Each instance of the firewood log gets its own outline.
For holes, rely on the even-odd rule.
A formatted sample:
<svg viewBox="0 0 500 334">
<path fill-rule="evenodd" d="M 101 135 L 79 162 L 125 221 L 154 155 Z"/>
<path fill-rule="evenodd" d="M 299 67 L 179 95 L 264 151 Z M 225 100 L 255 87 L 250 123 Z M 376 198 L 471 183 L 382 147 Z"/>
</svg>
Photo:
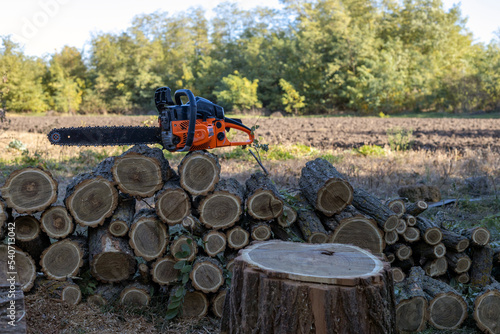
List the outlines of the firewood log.
<svg viewBox="0 0 500 334">
<path fill-rule="evenodd" d="M 410 203 L 406 205 L 406 211 L 405 209 L 406 214 L 416 217 L 417 216 L 426 210 L 428 207 L 427 203 L 423 201 L 418 201 L 416 202 Z"/>
<path fill-rule="evenodd" d="M 359 188 L 354 190 L 354 194 L 352 204 L 356 209 L 365 214 L 373 218 L 378 224 L 380 228 L 387 232 L 394 231 L 399 223 L 399 219 L 397 215 L 385 205 L 383 204 L 376 198 L 364 190 Z"/>
<path fill-rule="evenodd" d="M 394 230 L 392 231 L 388 231 L 384 233 L 384 240 L 386 245 L 392 245 L 396 243 L 399 239 L 399 237 L 398 233 Z"/>
<path fill-rule="evenodd" d="M 214 155 L 205 151 L 191 151 L 183 158 L 178 167 L 178 171 L 180 179 L 180 186 L 193 196 L 206 195 L 213 190 L 220 178 L 220 170 L 221 168 L 217 156 Z"/>
<path fill-rule="evenodd" d="M 397 214 L 400 219 L 403 215 L 404 215 L 406 211 L 404 199 L 398 198 L 386 202 L 385 204 L 395 213 Z"/>
<path fill-rule="evenodd" d="M 445 257 L 441 257 L 441 258 L 434 259 L 430 259 L 425 262 L 424 263 L 422 267 L 425 271 L 426 274 L 431 277 L 435 277 L 443 275 L 447 272 L 448 267 L 448 263 Z"/>
<path fill-rule="evenodd" d="M 63 239 L 70 235 L 74 230 L 75 226 L 72 217 L 64 206 L 56 205 L 51 207 L 44 211 L 40 219 L 41 228 L 50 238 L 57 239 Z"/>
<path fill-rule="evenodd" d="M 193 286 L 197 290 L 201 291 L 204 293 L 208 293 L 215 292 L 223 285 L 225 280 L 224 278 L 222 266 L 219 261 L 214 258 L 204 257 L 198 257 L 195 261 L 192 269 L 189 275 Z"/>
<path fill-rule="evenodd" d="M 98 284 L 93 294 L 87 297 L 87 302 L 98 306 L 111 305 L 115 304 L 119 299 L 122 291 L 124 287 L 120 284 Z"/>
<path fill-rule="evenodd" d="M 430 245 L 435 245 L 441 242 L 442 238 L 442 234 L 441 230 L 435 223 L 421 217 L 417 217 L 417 222 L 415 226 L 420 230 L 421 237 L 423 241 L 424 241 Z"/>
<path fill-rule="evenodd" d="M 402 269 L 398 267 L 391 267 L 394 283 L 398 283 L 403 282 L 406 277 L 406 275 Z"/>
<path fill-rule="evenodd" d="M 456 282 L 463 284 L 467 284 L 470 280 L 470 276 L 468 272 L 464 272 L 459 274 L 453 274 L 452 272 L 452 277 L 454 278 Z"/>
<path fill-rule="evenodd" d="M 493 250 L 490 246 L 483 247 L 471 247 L 470 257 L 472 262 L 470 272 L 471 279 L 470 283 L 474 286 L 482 288 L 490 284 L 491 282 L 491 274 L 493 266 Z"/>
<path fill-rule="evenodd" d="M 281 226 L 286 228 L 287 227 L 291 226 L 295 222 L 297 218 L 297 214 L 296 210 L 292 207 L 288 205 L 285 204 L 283 207 L 283 213 L 277 219 L 277 223 Z"/>
<path fill-rule="evenodd" d="M 38 263 L 42 253 L 46 248 L 50 246 L 50 239 L 41 229 L 39 221 L 35 217 L 28 215 L 24 216 L 18 216 L 14 221 L 16 229 L 15 240 L 16 238 L 16 245 L 24 251 L 28 253 L 35 262 Z"/>
<path fill-rule="evenodd" d="M 217 318 L 221 318 L 223 314 L 223 311 L 225 299 L 229 289 L 228 288 L 223 286 L 219 290 L 213 298 L 212 298 L 210 303 L 212 312 Z"/>
<path fill-rule="evenodd" d="M 431 326 L 437 329 L 448 330 L 458 329 L 467 317 L 467 304 L 462 295 L 446 283 L 440 281 L 424 275 L 423 284 L 423 290 L 428 296 L 429 305 L 428 310 L 429 315 L 428 320 Z"/>
<path fill-rule="evenodd" d="M 146 285 L 136 282 L 132 282 L 121 291 L 119 300 L 119 304 L 131 307 L 137 307 L 139 308 L 148 306 L 151 300 L 151 296 L 150 291 L 151 290 L 150 286 Z"/>
<path fill-rule="evenodd" d="M 235 178 L 230 178 L 228 179 L 221 179 L 217 184 L 212 192 L 205 196 L 197 198 L 196 207 L 199 214 L 199 219 L 207 229 L 225 229 L 234 225 L 240 218 L 243 212 L 243 204 L 245 200 L 245 189 Z"/>
<path fill-rule="evenodd" d="M 444 229 L 441 230 L 443 237 L 442 241 L 445 246 L 449 249 L 454 251 L 455 252 L 462 252 L 466 250 L 469 246 L 470 242 L 468 237 L 459 234 L 450 230 Z"/>
<path fill-rule="evenodd" d="M 327 216 L 331 216 L 342 211 L 347 205 L 351 204 L 353 197 L 353 188 L 343 175 L 336 170 L 329 162 L 320 158 L 318 158 L 313 161 L 310 161 L 303 167 L 299 181 L 299 185 L 304 196 L 315 209 Z"/>
<path fill-rule="evenodd" d="M 36 277 L 36 266 L 34 261 L 28 254 L 17 247 L 12 245 L 0 244 L 0 285 L 10 284 L 11 282 L 7 280 L 13 275 L 13 271 L 17 273 L 17 277 L 16 281 L 20 286 L 23 292 L 27 292 L 30 291 L 34 284 Z M 10 263 L 8 262 L 14 260 L 15 264 Z"/>
<path fill-rule="evenodd" d="M 500 317 L 498 316 L 500 313 L 500 283 L 493 281 L 492 283 L 484 287 L 474 301 L 474 306 L 473 317 L 476 322 L 476 324 L 480 330 L 486 333 L 499 333 L 500 323 Z"/>
<path fill-rule="evenodd" d="M 403 234 L 403 237 L 407 243 L 412 243 L 416 242 L 420 240 L 420 230 L 415 227 L 410 226 L 409 225 Z"/>
<path fill-rule="evenodd" d="M 182 227 L 191 234 L 196 236 L 201 237 L 207 232 L 207 230 L 199 220 L 198 218 L 192 215 L 189 215 L 185 217 L 181 223 Z"/>
<path fill-rule="evenodd" d="M 118 205 L 116 209 L 111 217 L 109 222 L 108 229 L 110 234 L 116 237 L 121 237 L 126 236 L 132 224 L 135 215 L 136 199 L 130 196 L 124 194 L 120 194 L 118 201 Z"/>
<path fill-rule="evenodd" d="M 408 226 L 405 220 L 401 218 L 400 217 L 399 222 L 395 230 L 399 235 L 403 235 L 405 232 Z"/>
<path fill-rule="evenodd" d="M 92 173 L 85 173 L 77 175 L 67 187 L 66 192 L 65 200 L 66 207 L 70 212 L 76 222 L 82 226 L 96 227 L 103 224 L 105 219 L 111 216 L 116 208 L 118 203 L 118 193 L 113 181 L 110 170 L 113 164 L 113 158 L 107 158 L 96 167 Z"/>
<path fill-rule="evenodd" d="M 407 279 L 400 283 L 395 284 L 396 292 L 396 326 L 399 331 L 406 332 L 418 332 L 425 329 L 427 320 L 427 313 L 428 303 L 423 288 L 423 283 L 424 275 L 418 268 L 420 267 L 413 267 Z"/>
<path fill-rule="evenodd" d="M 174 238 L 170 243 L 170 251 L 172 255 L 176 261 L 184 260 L 189 262 L 195 259 L 198 252 L 198 248 L 195 240 L 191 236 L 187 235 L 181 235 Z M 186 256 L 180 256 L 179 254 L 183 252 L 183 245 L 187 245 L 189 249 L 189 254 Z"/>
<path fill-rule="evenodd" d="M 211 257 L 215 257 L 218 254 L 225 251 L 227 243 L 225 234 L 221 232 L 214 230 L 210 230 L 212 231 L 206 233 L 203 237 L 204 249 L 206 254 Z"/>
<path fill-rule="evenodd" d="M 309 244 L 284 242 L 274 240 L 255 244 L 242 250 L 236 259 L 231 287 L 231 291 L 227 296 L 221 324 L 221 333 L 344 333 L 348 329 L 350 333 L 395 333 L 394 292 L 389 265 L 383 263 L 369 252 L 354 246 L 334 244 Z M 261 310 L 275 310 L 269 312 Z"/>
<path fill-rule="evenodd" d="M 354 216 L 356 217 L 345 218 L 341 220 L 339 226 L 334 231 L 329 240 L 329 242 L 334 243 L 351 244 L 370 251 L 376 255 L 381 255 L 386 245 L 384 239 L 384 234 L 378 227 L 375 221 L 362 216 Z"/>
<path fill-rule="evenodd" d="M 414 226 L 416 223 L 416 218 L 412 215 L 408 214 L 404 214 L 401 218 L 405 220 L 408 227 L 409 226 Z"/>
<path fill-rule="evenodd" d="M 448 262 L 448 267 L 454 271 L 455 273 L 459 274 L 467 272 L 470 268 L 472 264 L 470 257 L 466 254 L 462 252 L 447 251 L 446 256 L 446 258 Z"/>
<path fill-rule="evenodd" d="M 184 297 L 184 301 L 181 309 L 181 313 L 180 318 L 201 318 L 205 317 L 208 312 L 209 306 L 209 301 L 207 297 L 204 293 L 198 291 L 190 290 L 192 291 L 187 291 Z M 172 293 L 176 292 L 173 289 Z"/>
<path fill-rule="evenodd" d="M 404 260 L 400 260 L 396 258 L 392 264 L 390 264 L 394 267 L 398 267 L 406 273 L 409 273 L 411 269 L 415 266 L 415 262 L 413 258 L 411 257 L 409 258 Z"/>
<path fill-rule="evenodd" d="M 116 283 L 130 278 L 136 272 L 136 261 L 134 253 L 127 240 L 128 239 L 113 236 L 109 231 L 110 220 L 107 220 L 104 225 L 88 230 L 89 248 L 89 256 L 91 273 L 93 277 L 102 282 L 107 283 Z"/>
<path fill-rule="evenodd" d="M 165 158 L 162 150 L 158 148 L 151 148 L 146 145 L 136 145 L 114 159 L 114 164 L 112 168 L 113 177 L 119 189 L 124 193 L 139 198 L 145 198 L 153 196 L 157 191 L 161 189 L 164 183 L 176 174 L 170 167 L 168 162 Z"/>
<path fill-rule="evenodd" d="M 272 231 L 269 223 L 267 222 L 255 222 L 257 223 L 253 223 L 250 227 L 250 231 L 251 239 L 255 241 L 265 241 L 270 239 L 272 235 Z"/>
<path fill-rule="evenodd" d="M 184 218 L 190 214 L 191 210 L 191 200 L 189 195 L 180 185 L 178 180 L 172 180 L 165 183 L 164 187 L 155 196 L 155 206 L 157 215 L 164 222 L 171 226 L 181 223 Z"/>
<path fill-rule="evenodd" d="M 435 259 L 443 257 L 446 253 L 447 252 L 446 248 L 443 243 L 439 243 L 435 245 L 431 245 L 425 242 L 421 241 L 416 243 L 415 243 L 411 246 L 413 250 L 415 255 L 420 258 L 421 257 L 428 259 Z"/>
<path fill-rule="evenodd" d="M 3 240 L 6 233 L 5 233 L 7 229 L 7 224 L 11 221 L 12 215 L 12 209 L 8 207 L 1 197 L 0 198 L 0 240 Z"/>
<path fill-rule="evenodd" d="M 310 243 L 326 243 L 329 236 L 320 219 L 312 210 L 302 208 L 297 211 L 297 225 L 302 233 L 306 241 Z"/>
<path fill-rule="evenodd" d="M 402 261 L 407 259 L 411 257 L 413 252 L 412 247 L 410 247 L 404 244 L 400 243 L 395 243 L 397 244 L 389 245 L 386 249 L 387 251 L 393 253 L 396 257 L 398 260 Z"/>
<path fill-rule="evenodd" d="M 70 305 L 77 305 L 82 299 L 82 293 L 79 286 L 73 282 L 65 281 L 52 280 L 44 278 L 37 278 L 35 282 L 35 287 L 37 290 L 41 290 L 47 293 L 50 298 L 59 301 L 64 302 Z"/>
<path fill-rule="evenodd" d="M 462 234 L 469 238 L 471 245 L 481 247 L 486 245 L 489 243 L 491 235 L 489 231 L 486 228 L 477 226 L 479 227 L 475 227 L 465 230 L 462 231 Z"/>
<path fill-rule="evenodd" d="M 248 245 L 250 236 L 249 232 L 244 229 L 240 226 L 235 226 L 226 232 L 227 244 L 231 249 L 237 250 L 243 248 L 247 245 Z"/>
<path fill-rule="evenodd" d="M 0 188 L 3 198 L 6 202 L 7 206 L 13 209 L 18 213 L 32 214 L 33 213 L 43 211 L 57 200 L 58 185 L 52 176 L 50 172 L 37 168 L 28 167 L 12 172 L 9 176 L 2 187 Z"/>
<path fill-rule="evenodd" d="M 177 261 L 171 256 L 170 255 L 156 260 L 151 267 L 151 277 L 153 281 L 161 285 L 169 285 L 174 283 L 178 280 L 179 274 L 179 270 L 174 268 L 174 266 Z"/>
<path fill-rule="evenodd" d="M 164 253 L 168 244 L 169 236 L 165 225 L 158 217 L 153 209 L 143 209 L 138 212 L 134 218 L 134 221 L 129 231 L 129 244 L 134 250 L 135 255 L 142 257 L 147 261 L 150 261 L 162 256 Z"/>
<path fill-rule="evenodd" d="M 284 203 L 276 187 L 267 176 L 259 172 L 252 174 L 245 184 L 246 185 L 247 193 L 246 205 L 247 211 L 254 219 L 266 221 L 282 216 Z"/>
<path fill-rule="evenodd" d="M 44 251 L 41 256 L 40 263 L 42 270 L 48 279 L 64 281 L 69 277 L 76 277 L 81 269 L 86 267 L 88 263 L 88 254 L 89 254 L 87 238 L 83 236 L 70 236 L 70 237 L 54 243 L 45 250 Z"/>
</svg>

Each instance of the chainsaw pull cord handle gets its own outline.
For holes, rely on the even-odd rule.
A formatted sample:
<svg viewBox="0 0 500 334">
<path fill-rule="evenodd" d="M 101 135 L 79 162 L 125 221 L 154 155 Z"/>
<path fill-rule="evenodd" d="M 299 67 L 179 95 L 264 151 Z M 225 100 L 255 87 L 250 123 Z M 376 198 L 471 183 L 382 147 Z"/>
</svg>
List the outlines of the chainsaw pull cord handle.
<svg viewBox="0 0 500 334">
<path fill-rule="evenodd" d="M 190 150 L 193 143 L 196 123 L 197 115 L 197 103 L 195 99 L 194 95 L 190 90 L 186 89 L 181 89 L 176 91 L 174 95 L 175 99 L 175 103 L 178 105 L 182 105 L 181 96 L 187 96 L 189 101 L 189 125 L 187 137 L 185 145 L 181 150 L 178 150 L 178 152 L 185 152 Z"/>
</svg>

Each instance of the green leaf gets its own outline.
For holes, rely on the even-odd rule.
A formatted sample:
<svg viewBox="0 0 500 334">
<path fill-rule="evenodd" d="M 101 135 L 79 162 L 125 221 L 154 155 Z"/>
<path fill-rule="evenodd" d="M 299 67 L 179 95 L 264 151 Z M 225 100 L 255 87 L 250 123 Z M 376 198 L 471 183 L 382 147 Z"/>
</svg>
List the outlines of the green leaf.
<svg viewBox="0 0 500 334">
<path fill-rule="evenodd" d="M 180 306 L 182 302 L 182 298 L 180 299 L 175 299 L 175 300 L 170 302 L 167 308 L 169 310 L 176 309 Z"/>
<path fill-rule="evenodd" d="M 187 265 L 185 266 L 181 269 L 181 273 L 189 273 L 191 271 L 192 267 L 191 265 Z"/>
<path fill-rule="evenodd" d="M 185 274 L 182 276 L 182 284 L 186 284 L 189 280 L 189 275 Z"/>
<path fill-rule="evenodd" d="M 179 269 L 179 270 L 183 268 L 185 266 L 186 262 L 185 260 L 181 260 L 174 264 L 174 269 Z M 180 252 L 178 253 L 179 255 L 180 253 Z M 176 255 L 177 258 L 177 253 Z"/>
<path fill-rule="evenodd" d="M 182 285 L 181 287 L 179 287 L 176 291 L 174 295 L 175 297 L 180 298 L 184 296 L 186 290 L 185 289 Z"/>
<path fill-rule="evenodd" d="M 181 248 L 183 252 L 187 252 L 188 256 L 189 255 L 191 251 L 190 247 L 186 244 L 182 244 L 181 247 Z M 189 238 L 188 240 L 190 240 Z"/>
<path fill-rule="evenodd" d="M 178 314 L 179 310 L 177 308 L 175 309 L 171 309 L 167 311 L 165 317 L 167 320 L 171 320 L 175 318 Z"/>
</svg>

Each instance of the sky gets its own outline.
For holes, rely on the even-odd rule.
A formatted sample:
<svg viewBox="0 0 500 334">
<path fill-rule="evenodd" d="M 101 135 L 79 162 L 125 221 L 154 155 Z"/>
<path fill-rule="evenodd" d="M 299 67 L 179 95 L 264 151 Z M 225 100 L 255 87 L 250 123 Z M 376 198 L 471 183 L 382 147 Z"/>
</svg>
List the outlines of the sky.
<svg viewBox="0 0 500 334">
<path fill-rule="evenodd" d="M 200 6 L 206 9 L 208 18 L 214 15 L 212 9 L 225 0 L 122 0 L 118 1 L 92 0 L 15 0 L 0 0 L 0 35 L 11 35 L 14 40 L 23 46 L 25 55 L 42 57 L 61 50 L 64 45 L 74 46 L 81 50 L 85 50 L 93 34 L 104 32 L 118 33 L 127 29 L 131 24 L 133 17 L 139 14 L 148 14 L 158 10 L 172 14 L 182 11 L 194 6 Z M 491 39 L 495 37 L 494 32 L 500 29 L 500 0 L 461 0 L 462 15 L 468 18 L 467 26 L 474 36 L 476 42 L 488 43 Z M 240 8 L 249 9 L 256 6 L 281 7 L 279 0 L 232 0 L 238 3 Z M 449 9 L 458 0 L 443 0 L 445 9 Z"/>
</svg>

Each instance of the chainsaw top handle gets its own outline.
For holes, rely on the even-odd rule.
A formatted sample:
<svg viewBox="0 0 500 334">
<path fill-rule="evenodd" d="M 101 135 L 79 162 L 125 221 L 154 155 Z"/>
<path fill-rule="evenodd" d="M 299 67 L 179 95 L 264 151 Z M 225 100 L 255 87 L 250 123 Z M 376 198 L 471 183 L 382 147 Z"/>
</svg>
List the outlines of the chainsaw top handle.
<svg viewBox="0 0 500 334">
<path fill-rule="evenodd" d="M 176 91 L 174 95 L 176 105 L 182 105 L 181 96 L 185 96 L 188 97 L 189 107 L 189 125 L 186 142 L 184 147 L 177 152 L 184 152 L 189 151 L 193 143 L 197 116 L 197 103 L 194 94 L 190 90 L 186 89 L 181 89 Z"/>
<path fill-rule="evenodd" d="M 232 146 L 244 146 L 252 144 L 254 140 L 254 135 L 251 129 L 244 125 L 238 120 L 236 120 L 229 118 L 225 118 L 225 126 L 227 131 L 231 128 L 244 132 L 248 134 L 248 140 L 243 142 L 229 142 L 231 147 Z"/>
</svg>

